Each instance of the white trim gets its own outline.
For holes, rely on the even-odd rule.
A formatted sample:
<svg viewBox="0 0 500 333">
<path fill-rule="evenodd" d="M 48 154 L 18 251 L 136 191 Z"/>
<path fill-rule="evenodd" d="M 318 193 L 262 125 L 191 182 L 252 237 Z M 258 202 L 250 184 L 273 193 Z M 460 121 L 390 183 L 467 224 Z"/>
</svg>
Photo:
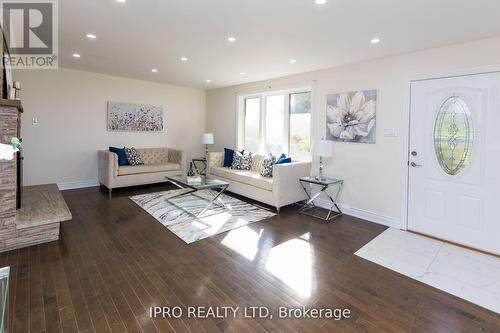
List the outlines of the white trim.
<svg viewBox="0 0 500 333">
<path fill-rule="evenodd" d="M 446 72 L 436 73 L 414 77 L 409 81 L 411 82 L 421 81 L 450 78 L 465 76 L 476 75 L 500 72 L 500 64 L 495 64 L 497 65 L 492 65 L 477 67 L 468 68 L 448 71 Z"/>
<path fill-rule="evenodd" d="M 57 183 L 58 188 L 62 191 L 65 190 L 77 189 L 82 188 L 95 187 L 100 186 L 100 184 L 98 180 L 87 180 L 85 181 L 79 181 L 71 182 Z"/>
<path fill-rule="evenodd" d="M 383 215 L 376 213 L 353 207 L 343 204 L 338 204 L 341 209 L 345 215 L 349 215 L 358 218 L 371 222 L 399 229 L 401 224 L 400 220 L 396 218 Z M 315 199 L 315 204 L 320 207 L 327 209 L 330 209 L 331 205 L 331 202 L 327 200 L 322 198 Z"/>
<path fill-rule="evenodd" d="M 309 87 L 315 84 L 317 80 L 313 80 L 309 81 L 303 81 L 294 83 L 273 85 L 269 82 L 257 82 L 263 85 L 261 88 L 257 88 L 249 90 L 236 91 L 234 92 L 238 97 L 242 96 L 251 95 L 259 95 L 266 92 L 279 91 L 284 91 L 293 90 L 299 87 Z"/>
<path fill-rule="evenodd" d="M 401 211 L 400 213 L 401 217 L 400 228 L 403 230 L 408 230 L 408 207 L 409 189 L 408 185 L 409 179 L 409 172 L 410 132 L 411 98 L 411 94 L 412 80 L 409 80 L 406 90 L 406 101 L 407 101 L 404 114 L 403 115 L 403 121 L 402 126 L 403 130 L 401 134 L 402 140 L 402 166 L 403 170 L 402 174 Z"/>
</svg>

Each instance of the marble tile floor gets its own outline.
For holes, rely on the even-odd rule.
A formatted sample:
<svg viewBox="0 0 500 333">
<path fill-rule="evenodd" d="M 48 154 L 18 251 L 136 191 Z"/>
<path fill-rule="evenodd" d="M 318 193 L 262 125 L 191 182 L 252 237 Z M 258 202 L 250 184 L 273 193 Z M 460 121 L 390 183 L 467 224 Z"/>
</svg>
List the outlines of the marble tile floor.
<svg viewBox="0 0 500 333">
<path fill-rule="evenodd" d="M 441 290 L 500 314 L 500 258 L 460 247 L 401 230 L 389 228 L 355 253 L 355 255 Z"/>
</svg>

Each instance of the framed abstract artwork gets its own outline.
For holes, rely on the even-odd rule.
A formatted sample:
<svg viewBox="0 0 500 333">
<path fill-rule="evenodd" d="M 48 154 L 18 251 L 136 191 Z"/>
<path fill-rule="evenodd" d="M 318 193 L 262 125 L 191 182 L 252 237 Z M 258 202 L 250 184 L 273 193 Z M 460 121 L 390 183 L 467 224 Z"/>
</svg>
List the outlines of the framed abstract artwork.
<svg viewBox="0 0 500 333">
<path fill-rule="evenodd" d="M 326 120 L 327 140 L 343 142 L 368 143 L 374 144 L 376 141 L 376 112 L 377 90 L 366 90 L 362 91 L 355 91 L 343 93 L 327 94 L 327 107 Z"/>
<path fill-rule="evenodd" d="M 108 131 L 126 131 L 149 132 L 162 132 L 164 127 L 164 116 L 163 107 L 150 105 L 114 102 L 108 102 L 107 119 L 107 125 Z"/>
</svg>

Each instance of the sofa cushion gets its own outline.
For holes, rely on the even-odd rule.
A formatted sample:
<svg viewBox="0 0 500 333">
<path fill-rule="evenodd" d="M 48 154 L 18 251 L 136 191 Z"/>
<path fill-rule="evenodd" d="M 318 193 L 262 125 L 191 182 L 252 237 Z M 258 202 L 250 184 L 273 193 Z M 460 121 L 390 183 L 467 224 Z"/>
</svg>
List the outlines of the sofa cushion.
<svg viewBox="0 0 500 333">
<path fill-rule="evenodd" d="M 223 167 L 216 167 L 211 169 L 212 175 L 221 177 L 238 182 L 254 186 L 265 190 L 272 191 L 273 183 L 273 179 L 261 176 L 259 172 L 248 170 L 239 170 L 231 169 Z"/>
<path fill-rule="evenodd" d="M 169 161 L 168 156 L 169 149 L 167 148 L 138 148 L 140 149 L 136 149 L 139 154 L 143 160 L 145 165 L 146 164 L 160 164 L 164 163 L 169 162 Z M 170 161 L 170 162 L 174 162 L 175 161 Z"/>
<path fill-rule="evenodd" d="M 241 152 L 235 151 L 233 155 L 233 162 L 231 166 L 231 169 L 244 170 L 249 170 L 251 169 L 252 161 L 252 154 L 250 153 L 246 153 L 242 154 Z"/>
<path fill-rule="evenodd" d="M 130 165 L 136 166 L 139 165 L 143 165 L 144 163 L 143 159 L 141 157 L 135 148 L 125 148 L 125 153 L 127 157 L 127 159 Z"/>
<path fill-rule="evenodd" d="M 263 177 L 272 177 L 273 175 L 273 168 L 276 162 L 276 157 L 270 153 L 267 157 L 266 156 L 261 164 L 260 173 Z"/>
<path fill-rule="evenodd" d="M 132 166 L 133 165 L 123 166 L 118 167 L 118 176 L 128 175 L 148 173 L 163 172 L 171 171 L 180 170 L 181 168 L 179 164 L 171 163 L 166 163 L 162 164 L 148 164 Z"/>
<path fill-rule="evenodd" d="M 291 163 L 291 157 L 287 157 L 285 156 L 287 155 L 283 154 L 277 159 L 276 164 L 282 164 Z"/>
<path fill-rule="evenodd" d="M 224 148 L 224 157 L 223 166 L 226 167 L 231 167 L 231 166 L 233 162 L 234 154 L 235 150 L 227 148 Z M 244 154 L 244 150 L 242 150 L 241 153 Z"/>
<path fill-rule="evenodd" d="M 126 156 L 125 149 L 126 148 L 123 148 L 109 147 L 109 151 L 115 153 L 118 157 L 118 165 L 120 166 L 125 165 L 129 165 L 129 163 Z"/>
<path fill-rule="evenodd" d="M 265 155 L 255 154 L 256 155 L 252 155 L 252 161 L 251 170 L 256 172 L 260 172 L 262 165 L 263 161 L 266 157 Z"/>
</svg>

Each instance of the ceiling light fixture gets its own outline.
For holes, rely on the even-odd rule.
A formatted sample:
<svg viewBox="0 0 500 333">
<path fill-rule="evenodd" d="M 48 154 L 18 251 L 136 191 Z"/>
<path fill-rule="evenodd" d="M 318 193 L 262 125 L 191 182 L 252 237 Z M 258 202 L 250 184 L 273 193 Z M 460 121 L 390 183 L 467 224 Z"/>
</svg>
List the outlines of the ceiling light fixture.
<svg viewBox="0 0 500 333">
<path fill-rule="evenodd" d="M 211 83 L 211 81 L 212 80 L 208 79 L 207 78 L 206 83 Z"/>
<path fill-rule="evenodd" d="M 127 1 L 125 0 L 115 0 L 120 3 L 124 3 Z"/>
<path fill-rule="evenodd" d="M 315 0 L 315 3 L 319 5 L 322 5 L 326 3 L 328 1 L 326 0 Z"/>
<path fill-rule="evenodd" d="M 289 62 L 291 63 L 295 63 L 298 61 L 295 59 L 290 59 Z"/>
<path fill-rule="evenodd" d="M 97 38 L 96 35 L 89 33 L 87 33 L 86 36 L 87 38 L 92 39 L 96 39 Z"/>
<path fill-rule="evenodd" d="M 73 57 L 76 58 L 81 58 L 81 55 L 77 53 L 73 53 Z"/>
<path fill-rule="evenodd" d="M 372 43 L 370 44 L 376 44 L 380 43 L 380 39 L 378 38 L 372 38 L 370 42 Z"/>
<path fill-rule="evenodd" d="M 186 57 L 182 57 L 179 59 L 183 62 L 187 62 L 188 60 L 188 58 Z"/>
<path fill-rule="evenodd" d="M 157 73 L 159 71 L 157 69 L 153 69 L 151 70 L 153 73 Z"/>
<path fill-rule="evenodd" d="M 230 42 L 235 42 L 236 40 L 237 39 L 233 36 L 230 36 L 226 39 Z"/>
<path fill-rule="evenodd" d="M 246 75 L 246 73 L 244 72 L 240 72 L 240 75 Z"/>
</svg>

